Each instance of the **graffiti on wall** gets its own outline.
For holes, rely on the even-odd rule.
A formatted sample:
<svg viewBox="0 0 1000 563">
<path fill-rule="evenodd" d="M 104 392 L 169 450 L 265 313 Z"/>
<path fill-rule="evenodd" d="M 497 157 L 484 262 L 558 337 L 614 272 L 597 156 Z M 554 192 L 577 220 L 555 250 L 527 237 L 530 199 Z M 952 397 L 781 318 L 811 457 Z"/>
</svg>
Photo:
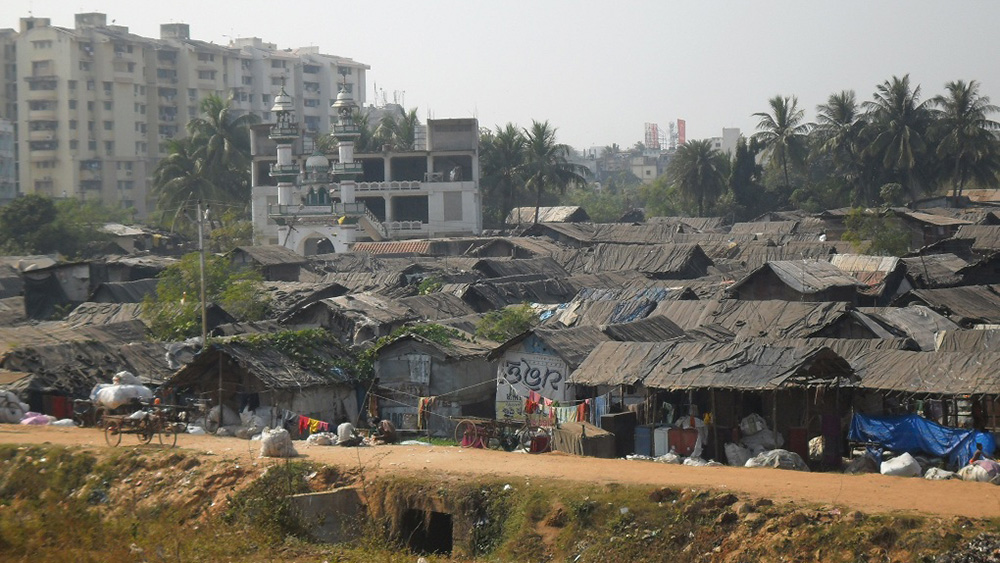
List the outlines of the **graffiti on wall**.
<svg viewBox="0 0 1000 563">
<path fill-rule="evenodd" d="M 522 419 L 524 415 L 523 408 L 524 399 L 530 391 L 535 391 L 544 397 L 557 401 L 564 402 L 571 398 L 566 384 L 567 372 L 567 365 L 556 355 L 526 353 L 522 351 L 511 351 L 505 355 L 498 368 L 496 403 L 497 418 Z"/>
</svg>

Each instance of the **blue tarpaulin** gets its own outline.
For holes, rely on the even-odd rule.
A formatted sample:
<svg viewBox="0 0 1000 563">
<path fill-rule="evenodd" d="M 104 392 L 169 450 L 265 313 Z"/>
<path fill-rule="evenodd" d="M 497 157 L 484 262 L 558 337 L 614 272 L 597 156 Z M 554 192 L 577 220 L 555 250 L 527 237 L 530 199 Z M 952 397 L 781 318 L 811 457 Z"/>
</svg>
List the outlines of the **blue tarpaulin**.
<svg viewBox="0 0 1000 563">
<path fill-rule="evenodd" d="M 976 447 L 977 442 L 982 444 L 984 452 L 992 457 L 996 448 L 996 443 L 991 433 L 943 426 L 918 415 L 884 416 L 880 417 L 854 414 L 851 424 L 848 439 L 856 442 L 873 443 L 896 452 L 908 452 L 912 454 L 925 454 L 947 458 L 950 465 L 954 467 L 961 467 L 968 463 Z"/>
</svg>

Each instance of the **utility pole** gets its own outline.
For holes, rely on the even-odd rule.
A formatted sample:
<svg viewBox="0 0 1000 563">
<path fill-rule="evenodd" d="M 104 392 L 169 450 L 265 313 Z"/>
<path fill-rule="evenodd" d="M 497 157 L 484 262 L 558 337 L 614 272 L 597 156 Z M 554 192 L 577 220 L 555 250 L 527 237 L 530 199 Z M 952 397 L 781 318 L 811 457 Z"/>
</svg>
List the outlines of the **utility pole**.
<svg viewBox="0 0 1000 563">
<path fill-rule="evenodd" d="M 198 242 L 200 262 L 200 291 L 201 313 L 201 332 L 203 349 L 207 346 L 207 320 L 205 280 L 205 256 L 203 236 L 204 236 L 203 229 L 204 218 L 201 205 L 201 200 L 198 200 L 197 207 Z"/>
</svg>

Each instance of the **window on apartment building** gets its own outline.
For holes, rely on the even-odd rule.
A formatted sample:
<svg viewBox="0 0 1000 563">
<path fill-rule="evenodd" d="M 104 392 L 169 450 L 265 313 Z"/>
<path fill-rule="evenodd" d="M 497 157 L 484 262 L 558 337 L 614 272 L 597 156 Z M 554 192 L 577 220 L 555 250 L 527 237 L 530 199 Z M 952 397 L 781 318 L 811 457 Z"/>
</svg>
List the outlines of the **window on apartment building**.
<svg viewBox="0 0 1000 563">
<path fill-rule="evenodd" d="M 95 81 L 93 80 L 87 80 L 86 87 L 88 91 L 92 91 L 96 89 Z"/>
<path fill-rule="evenodd" d="M 303 122 L 305 126 L 308 131 L 318 131 L 320 123 L 318 116 L 304 116 Z"/>
<path fill-rule="evenodd" d="M 114 152 L 114 142 L 112 141 L 105 141 L 104 144 L 105 151 L 108 156 L 112 156 Z"/>
<path fill-rule="evenodd" d="M 104 130 L 109 131 L 113 129 L 113 122 L 111 121 L 105 121 L 104 120 L 103 125 Z"/>
<path fill-rule="evenodd" d="M 31 100 L 33 101 L 29 101 L 29 110 L 49 110 L 54 109 L 53 102 L 47 101 Z"/>
<path fill-rule="evenodd" d="M 198 92 L 197 89 L 189 88 L 188 91 L 188 95 L 189 101 L 196 101 Z"/>
<path fill-rule="evenodd" d="M 265 121 L 270 121 L 271 119 L 271 112 L 267 111 L 266 111 L 262 113 L 262 120 Z"/>
<path fill-rule="evenodd" d="M 242 84 L 246 86 L 252 86 L 253 82 L 253 77 L 251 76 L 243 76 L 242 79 Z"/>
<path fill-rule="evenodd" d="M 271 96 L 267 94 L 262 94 L 261 96 L 261 100 L 263 104 L 269 104 L 270 102 Z"/>
<path fill-rule="evenodd" d="M 304 107 L 319 107 L 321 102 L 317 99 L 310 99 L 306 98 L 308 99 L 304 99 Z"/>
<path fill-rule="evenodd" d="M 281 60 L 272 60 L 271 63 L 271 67 L 274 68 L 285 68 L 285 61 Z"/>
<path fill-rule="evenodd" d="M 50 73 L 50 61 L 32 61 L 32 76 L 41 76 L 46 75 Z"/>
<path fill-rule="evenodd" d="M 92 140 L 88 141 L 88 150 L 92 151 L 96 151 L 97 147 L 96 141 Z"/>
<path fill-rule="evenodd" d="M 74 130 L 78 129 L 77 128 L 77 124 L 78 124 L 77 120 L 69 120 L 69 129 Z"/>
<path fill-rule="evenodd" d="M 44 90 L 56 90 L 57 85 L 55 80 L 33 80 L 29 82 L 29 90 L 33 91 Z"/>
<path fill-rule="evenodd" d="M 320 72 L 320 67 L 317 65 L 308 65 L 308 64 L 303 66 L 303 72 L 309 74 L 315 74 Z"/>
<path fill-rule="evenodd" d="M 68 89 L 71 90 L 76 90 L 77 86 L 77 80 L 69 80 L 67 81 Z"/>
<path fill-rule="evenodd" d="M 146 106 L 145 104 L 135 103 L 134 106 L 134 112 L 137 113 L 144 115 L 146 112 Z"/>
<path fill-rule="evenodd" d="M 350 67 L 338 66 L 337 69 L 338 74 L 343 75 L 352 75 L 354 70 Z"/>
<path fill-rule="evenodd" d="M 198 60 L 202 62 L 214 62 L 214 54 L 208 53 L 199 53 L 198 56 Z"/>
<path fill-rule="evenodd" d="M 77 150 L 78 148 L 78 141 L 74 139 L 69 141 L 69 146 L 70 150 Z"/>
<path fill-rule="evenodd" d="M 47 49 L 52 47 L 53 43 L 51 40 L 37 40 L 31 42 L 34 49 Z"/>
<path fill-rule="evenodd" d="M 95 129 L 95 122 L 93 121 L 88 121 L 88 131 L 94 131 Z"/>
<path fill-rule="evenodd" d="M 88 101 L 87 104 L 87 110 L 91 112 L 95 110 L 95 102 L 93 101 Z"/>
<path fill-rule="evenodd" d="M 198 108 L 194 106 L 189 106 L 188 109 L 189 119 L 193 119 L 198 117 Z"/>
<path fill-rule="evenodd" d="M 112 111 L 113 105 L 114 104 L 110 101 L 104 101 L 103 104 L 103 109 L 106 111 Z"/>
<path fill-rule="evenodd" d="M 113 83 L 111 82 L 103 82 L 103 89 L 105 94 L 107 95 L 111 95 L 112 91 Z"/>
<path fill-rule="evenodd" d="M 250 59 L 242 59 L 240 60 L 241 64 L 241 68 L 244 70 L 248 70 L 251 68 L 252 62 Z"/>
<path fill-rule="evenodd" d="M 140 142 L 136 142 L 135 145 L 135 152 L 136 156 L 138 156 L 143 155 L 146 151 L 146 143 Z"/>
<path fill-rule="evenodd" d="M 90 62 L 84 61 L 80 61 L 79 64 L 79 70 L 82 71 L 88 72 L 92 70 L 92 65 Z"/>
<path fill-rule="evenodd" d="M 283 79 L 280 77 L 273 77 L 272 76 L 271 81 L 272 86 L 281 86 L 283 83 Z"/>
<path fill-rule="evenodd" d="M 135 203 L 134 200 L 128 199 L 122 199 L 121 202 L 122 207 L 126 209 L 133 208 L 135 207 Z"/>
<path fill-rule="evenodd" d="M 198 71 L 198 78 L 202 80 L 214 80 L 216 75 L 216 71 L 206 71 Z"/>
</svg>

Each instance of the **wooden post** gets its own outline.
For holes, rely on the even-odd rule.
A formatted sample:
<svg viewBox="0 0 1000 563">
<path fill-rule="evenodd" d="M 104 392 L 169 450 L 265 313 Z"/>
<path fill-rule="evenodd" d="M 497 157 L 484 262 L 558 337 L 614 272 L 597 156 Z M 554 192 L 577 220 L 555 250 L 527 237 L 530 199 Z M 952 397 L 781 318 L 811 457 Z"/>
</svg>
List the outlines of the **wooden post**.
<svg viewBox="0 0 1000 563">
<path fill-rule="evenodd" d="M 716 461 L 719 461 L 719 439 L 717 431 L 718 423 L 718 413 L 716 408 L 715 389 L 711 387 L 710 392 L 710 398 L 712 417 L 712 437 L 713 441 L 714 457 Z"/>
<path fill-rule="evenodd" d="M 777 446 L 778 435 L 777 422 L 777 390 L 775 390 L 772 395 L 772 412 L 773 438 L 776 448 Z"/>
</svg>

